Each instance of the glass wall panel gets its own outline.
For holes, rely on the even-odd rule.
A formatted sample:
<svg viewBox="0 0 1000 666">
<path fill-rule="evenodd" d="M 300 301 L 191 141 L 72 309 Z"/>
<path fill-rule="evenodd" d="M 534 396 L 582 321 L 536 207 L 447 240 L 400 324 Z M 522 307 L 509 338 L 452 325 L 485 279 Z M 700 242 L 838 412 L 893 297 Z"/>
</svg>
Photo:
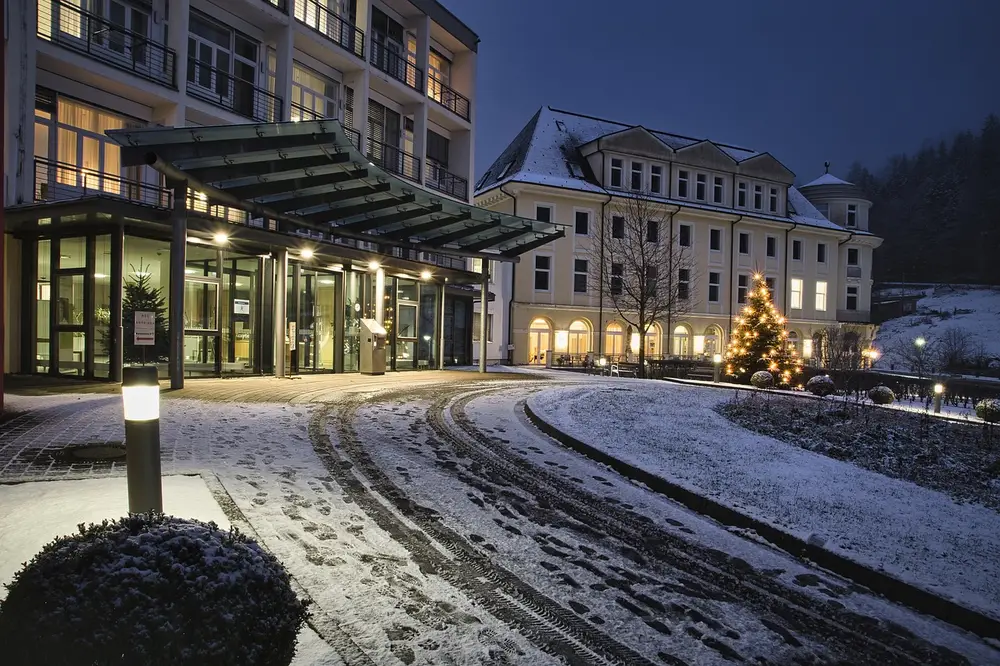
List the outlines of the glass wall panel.
<svg viewBox="0 0 1000 666">
<path fill-rule="evenodd" d="M 395 319 L 396 339 L 396 369 L 413 369 L 418 367 L 416 355 L 418 336 L 417 326 L 418 318 L 418 282 L 402 279 L 396 279 L 396 300 L 397 314 Z"/>
<path fill-rule="evenodd" d="M 438 342 L 438 288 L 433 285 L 421 284 L 419 288 L 420 300 L 418 334 L 418 367 L 423 367 L 426 361 L 426 367 L 437 368 Z"/>
<path fill-rule="evenodd" d="M 84 322 L 85 298 L 84 274 L 71 274 L 69 275 L 59 275 L 57 287 L 58 298 L 57 309 L 57 325 L 62 326 L 82 326 Z"/>
<path fill-rule="evenodd" d="M 224 262 L 222 287 L 223 295 L 221 310 L 222 322 L 222 373 L 254 373 L 258 361 L 256 357 L 258 328 L 259 268 L 260 263 L 258 257 L 227 257 Z"/>
<path fill-rule="evenodd" d="M 123 358 L 125 365 L 147 362 L 157 364 L 161 378 L 168 375 L 167 363 L 169 355 L 168 324 L 169 290 L 169 242 L 126 235 L 124 243 L 123 278 Z M 142 347 L 134 345 L 134 320 L 136 311 L 153 311 L 155 315 L 155 345 Z"/>
<path fill-rule="evenodd" d="M 216 248 L 202 245 L 188 243 L 186 250 L 186 264 L 185 275 L 191 277 L 218 277 L 218 257 L 219 253 Z"/>
<path fill-rule="evenodd" d="M 344 271 L 344 277 L 346 284 L 346 296 L 344 306 L 345 317 L 344 348 L 344 372 L 358 372 L 360 356 L 360 323 L 363 313 L 363 292 L 364 274 L 352 271 Z"/>
<path fill-rule="evenodd" d="M 218 331 L 219 286 L 217 282 L 205 282 L 193 280 L 185 280 L 184 313 L 185 329 L 213 331 Z"/>
<path fill-rule="evenodd" d="M 60 239 L 59 246 L 60 253 L 59 262 L 59 269 L 83 269 L 86 265 L 86 237 L 74 237 Z"/>
<path fill-rule="evenodd" d="M 184 338 L 184 353 L 185 375 L 190 376 L 217 376 L 216 359 L 218 336 L 214 334 L 186 334 Z"/>
<path fill-rule="evenodd" d="M 111 317 L 111 309 L 112 239 L 110 235 L 98 235 L 95 240 L 94 293 L 94 305 L 95 311 L 93 328 L 94 352 L 94 376 L 101 378 L 108 378 L 110 373 L 110 359 L 112 348 L 112 338 L 110 329 Z"/>
<path fill-rule="evenodd" d="M 35 371 L 39 373 L 47 373 L 50 369 L 50 318 L 51 296 L 51 239 L 40 239 L 37 244 L 37 273 L 35 311 L 36 316 L 35 349 L 36 362 Z"/>
<path fill-rule="evenodd" d="M 335 340 L 336 282 L 336 276 L 320 273 L 317 277 L 315 305 L 314 331 L 315 349 L 315 370 L 334 371 Z"/>
<path fill-rule="evenodd" d="M 81 331 L 70 332 L 61 330 L 58 335 L 58 347 L 59 351 L 58 368 L 60 374 L 81 377 L 85 375 L 85 352 L 86 334 Z"/>
</svg>

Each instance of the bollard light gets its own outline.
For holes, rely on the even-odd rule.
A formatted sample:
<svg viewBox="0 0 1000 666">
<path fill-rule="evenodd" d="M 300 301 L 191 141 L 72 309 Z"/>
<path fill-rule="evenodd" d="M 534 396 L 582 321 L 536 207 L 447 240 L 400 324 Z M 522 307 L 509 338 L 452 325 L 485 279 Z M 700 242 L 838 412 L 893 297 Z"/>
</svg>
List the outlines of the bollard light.
<svg viewBox="0 0 1000 666">
<path fill-rule="evenodd" d="M 162 512 L 162 492 L 159 425 L 159 384 L 156 366 L 123 367 L 122 395 L 125 424 L 126 463 L 129 509 L 129 513 L 140 513 L 154 510 Z"/>
<path fill-rule="evenodd" d="M 723 358 L 721 354 L 715 353 L 713 356 L 713 362 L 714 366 L 713 371 L 713 379 L 714 383 L 719 383 L 720 379 L 721 371 L 721 365 Z"/>
<path fill-rule="evenodd" d="M 934 394 L 939 395 L 943 393 L 944 387 L 942 384 L 938 383 L 934 385 Z"/>
<path fill-rule="evenodd" d="M 934 394 L 934 413 L 941 413 L 943 391 L 944 393 L 944 386 L 940 383 L 936 383 L 933 388 Z"/>
</svg>

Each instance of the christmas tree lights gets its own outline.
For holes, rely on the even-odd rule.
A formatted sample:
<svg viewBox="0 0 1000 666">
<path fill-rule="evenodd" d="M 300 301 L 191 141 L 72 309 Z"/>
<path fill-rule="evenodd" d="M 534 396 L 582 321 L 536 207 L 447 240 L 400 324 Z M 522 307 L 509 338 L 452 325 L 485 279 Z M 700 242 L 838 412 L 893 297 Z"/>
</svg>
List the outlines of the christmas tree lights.
<svg viewBox="0 0 1000 666">
<path fill-rule="evenodd" d="M 736 320 L 737 326 L 732 335 L 725 357 L 727 375 L 743 379 L 762 369 L 775 374 L 780 384 L 791 385 L 793 376 L 801 373 L 802 367 L 794 346 L 787 340 L 788 332 L 784 329 L 785 319 L 773 305 L 764 277 L 755 273 L 753 289 L 748 290 L 748 302 Z"/>
</svg>

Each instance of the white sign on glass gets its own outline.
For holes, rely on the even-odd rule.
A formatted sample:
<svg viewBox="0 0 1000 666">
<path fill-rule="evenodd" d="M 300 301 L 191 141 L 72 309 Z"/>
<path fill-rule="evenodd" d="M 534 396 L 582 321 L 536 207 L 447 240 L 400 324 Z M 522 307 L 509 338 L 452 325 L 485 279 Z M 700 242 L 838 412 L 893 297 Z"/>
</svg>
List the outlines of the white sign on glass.
<svg viewBox="0 0 1000 666">
<path fill-rule="evenodd" d="M 134 345 L 139 346 L 148 346 L 155 345 L 155 312 L 140 311 L 136 311 L 134 322 Z"/>
<path fill-rule="evenodd" d="M 250 301 L 247 299 L 234 299 L 234 315 L 250 315 Z"/>
</svg>

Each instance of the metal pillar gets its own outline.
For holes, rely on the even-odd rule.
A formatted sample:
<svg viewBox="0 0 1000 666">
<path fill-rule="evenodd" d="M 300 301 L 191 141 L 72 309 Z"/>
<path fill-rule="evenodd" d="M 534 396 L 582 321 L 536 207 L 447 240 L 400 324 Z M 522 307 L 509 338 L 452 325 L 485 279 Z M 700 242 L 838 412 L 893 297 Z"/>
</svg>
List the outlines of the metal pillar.
<svg viewBox="0 0 1000 666">
<path fill-rule="evenodd" d="M 445 340 L 445 284 L 441 283 L 439 291 L 438 306 L 439 306 L 438 315 L 439 322 L 438 331 L 438 346 L 439 350 L 438 357 L 438 370 L 444 370 Z"/>
<path fill-rule="evenodd" d="M 487 338 L 488 306 L 489 284 L 489 260 L 484 258 L 482 262 L 481 297 L 480 336 L 480 348 L 479 373 L 487 373 L 487 349 L 488 345 Z"/>
<path fill-rule="evenodd" d="M 385 272 L 383 268 L 379 267 L 375 272 L 375 283 L 373 300 L 374 318 L 379 324 L 384 326 L 385 300 Z"/>
<path fill-rule="evenodd" d="M 124 337 L 123 330 L 123 309 L 124 241 L 124 229 L 119 219 L 119 225 L 112 235 L 111 258 L 111 271 L 110 282 L 112 286 L 110 297 L 110 310 L 111 314 L 110 331 L 112 342 L 109 361 L 109 378 L 113 383 L 122 381 Z"/>
<path fill-rule="evenodd" d="M 171 389 L 181 389 L 184 385 L 184 295 L 186 259 L 187 215 L 187 183 L 183 181 L 173 183 L 173 208 L 171 216 L 172 235 L 170 249 L 169 312 L 169 372 Z"/>
<path fill-rule="evenodd" d="M 285 356 L 285 342 L 287 333 L 286 312 L 288 261 L 288 252 L 285 248 L 278 251 L 275 261 L 274 318 L 274 372 L 276 377 L 286 377 Z"/>
</svg>

